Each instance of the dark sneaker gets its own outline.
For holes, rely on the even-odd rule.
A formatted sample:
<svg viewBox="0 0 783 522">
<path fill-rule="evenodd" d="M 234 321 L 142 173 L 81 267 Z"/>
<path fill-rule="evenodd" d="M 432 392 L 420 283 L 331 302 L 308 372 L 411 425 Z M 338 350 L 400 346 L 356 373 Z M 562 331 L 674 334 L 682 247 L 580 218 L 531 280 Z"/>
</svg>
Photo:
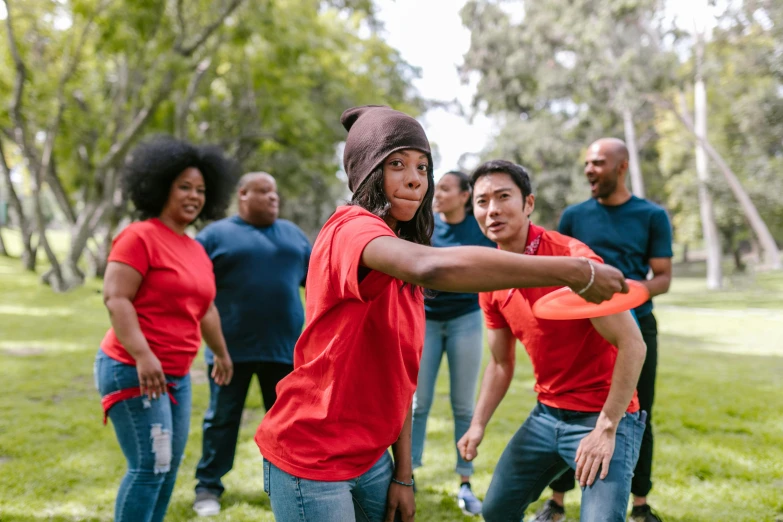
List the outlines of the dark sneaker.
<svg viewBox="0 0 783 522">
<path fill-rule="evenodd" d="M 559 505 L 551 499 L 546 501 L 544 505 L 537 511 L 531 522 L 563 522 L 565 519 L 565 508 Z"/>
<path fill-rule="evenodd" d="M 464 514 L 469 515 L 477 515 L 481 514 L 482 507 L 482 503 L 474 494 L 469 484 L 462 484 L 457 495 L 458 504 Z"/>
<path fill-rule="evenodd" d="M 221 508 L 220 501 L 218 496 L 208 491 L 201 491 L 197 493 L 193 506 L 193 509 L 199 517 L 205 517 L 219 515 Z"/>
<path fill-rule="evenodd" d="M 631 522 L 662 522 L 662 519 L 656 514 L 652 510 L 649 505 L 646 504 L 641 506 L 634 506 L 632 509 L 629 520 Z"/>
</svg>

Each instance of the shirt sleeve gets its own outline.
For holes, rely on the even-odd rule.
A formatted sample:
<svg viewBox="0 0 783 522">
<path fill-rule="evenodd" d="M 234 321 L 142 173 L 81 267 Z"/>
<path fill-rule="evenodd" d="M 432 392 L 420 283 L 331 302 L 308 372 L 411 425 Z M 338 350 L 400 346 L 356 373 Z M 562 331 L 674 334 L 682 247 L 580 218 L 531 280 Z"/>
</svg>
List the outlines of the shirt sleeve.
<svg viewBox="0 0 783 522">
<path fill-rule="evenodd" d="M 109 262 L 117 262 L 125 264 L 137 270 L 142 276 L 146 276 L 149 269 L 149 254 L 143 232 L 132 225 L 129 225 L 114 239 L 108 259 Z"/>
<path fill-rule="evenodd" d="M 584 257 L 596 262 L 604 264 L 604 262 L 602 258 L 586 245 L 577 239 L 569 238 L 568 246 L 569 250 L 569 255 L 572 257 Z"/>
<path fill-rule="evenodd" d="M 375 238 L 387 236 L 394 237 L 393 233 L 380 219 L 367 215 L 358 215 L 347 219 L 342 223 L 337 225 L 331 244 L 330 255 L 330 271 L 339 299 L 354 298 L 364 301 L 360 291 L 358 274 L 363 250 Z"/>
<path fill-rule="evenodd" d="M 672 231 L 668 216 L 664 209 L 658 209 L 652 216 L 650 224 L 650 230 L 648 252 L 649 258 L 662 258 L 673 257 L 672 244 Z"/>
<path fill-rule="evenodd" d="M 507 322 L 499 310 L 497 301 L 492 298 L 494 292 L 481 292 L 479 295 L 479 303 L 484 315 L 486 327 L 489 329 L 498 329 L 505 328 L 509 326 Z"/>
<path fill-rule="evenodd" d="M 558 228 L 558 232 L 564 235 L 573 236 L 572 231 L 572 213 L 568 207 L 562 214 L 559 223 Z"/>
</svg>

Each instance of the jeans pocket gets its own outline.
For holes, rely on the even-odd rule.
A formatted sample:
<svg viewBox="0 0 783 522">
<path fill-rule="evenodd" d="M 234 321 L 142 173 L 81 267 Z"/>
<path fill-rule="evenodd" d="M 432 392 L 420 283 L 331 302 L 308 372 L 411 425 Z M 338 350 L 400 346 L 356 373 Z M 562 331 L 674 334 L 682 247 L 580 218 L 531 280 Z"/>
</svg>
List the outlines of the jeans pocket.
<svg viewBox="0 0 783 522">
<path fill-rule="evenodd" d="M 263 458 L 263 488 L 265 493 L 269 496 L 270 486 L 270 462 Z"/>
</svg>

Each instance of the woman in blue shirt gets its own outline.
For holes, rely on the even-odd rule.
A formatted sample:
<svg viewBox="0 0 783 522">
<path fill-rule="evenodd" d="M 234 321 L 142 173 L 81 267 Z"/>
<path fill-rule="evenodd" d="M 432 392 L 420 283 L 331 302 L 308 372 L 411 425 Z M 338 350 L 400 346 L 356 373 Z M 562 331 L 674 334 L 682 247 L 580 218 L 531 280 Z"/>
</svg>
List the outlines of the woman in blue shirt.
<svg viewBox="0 0 783 522">
<path fill-rule="evenodd" d="M 435 384 L 443 354 L 447 356 L 449 368 L 451 405 L 455 423 L 454 432 L 457 461 L 456 472 L 462 477 L 457 500 L 464 513 L 475 515 L 481 513 L 481 503 L 472 492 L 469 481 L 473 471 L 473 464 L 463 460 L 456 448 L 456 443 L 469 427 L 474 409 L 476 389 L 481 364 L 483 348 L 482 317 L 477 294 L 465 293 L 437 292 L 434 296 L 425 300 L 426 320 L 426 334 L 416 392 L 413 401 L 412 452 L 414 469 L 421 466 L 427 421 L 434 395 Z M 454 171 L 444 174 L 436 185 L 433 205 L 435 225 L 432 241 L 433 247 L 448 247 L 466 245 L 496 247 L 493 243 L 483 235 L 472 213 L 469 178 L 465 173 Z"/>
</svg>

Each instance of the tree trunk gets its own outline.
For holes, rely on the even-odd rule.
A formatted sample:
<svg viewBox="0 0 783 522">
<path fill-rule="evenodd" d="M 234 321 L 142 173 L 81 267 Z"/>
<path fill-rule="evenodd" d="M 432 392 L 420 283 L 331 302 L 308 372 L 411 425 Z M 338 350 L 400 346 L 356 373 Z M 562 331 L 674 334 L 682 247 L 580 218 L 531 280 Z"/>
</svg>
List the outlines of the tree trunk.
<svg viewBox="0 0 783 522">
<path fill-rule="evenodd" d="M 713 290 L 722 288 L 722 268 L 721 264 L 722 250 L 714 215 L 712 196 L 709 189 L 709 168 L 704 147 L 698 142 L 695 150 L 696 158 L 696 166 L 699 183 L 698 188 L 698 194 L 703 234 L 707 257 L 707 288 Z M 706 138 L 707 120 L 706 89 L 701 73 L 701 56 L 697 57 L 694 108 L 696 122 L 694 131 L 698 137 Z M 697 50 L 697 55 L 701 54 Z"/>
<path fill-rule="evenodd" d="M 2 233 L 2 228 L 4 228 L 0 226 L 0 256 L 5 257 L 9 257 L 9 254 L 6 248 L 3 238 Z"/>
<path fill-rule="evenodd" d="M 631 186 L 633 194 L 640 198 L 645 198 L 645 191 L 643 179 L 641 171 L 632 111 L 627 106 L 623 110 L 623 119 L 624 123 L 625 139 L 629 155 L 629 169 L 631 182 Z"/>
<path fill-rule="evenodd" d="M 41 205 L 40 188 L 39 182 L 36 179 L 33 183 L 33 196 L 34 212 L 36 227 L 38 234 L 38 245 L 43 247 L 51 266 L 50 270 L 42 276 L 42 280 L 53 288 L 57 292 L 63 292 L 67 290 L 68 286 L 58 261 L 48 241 L 46 234 L 46 223 Z"/>
<path fill-rule="evenodd" d="M 16 222 L 21 234 L 22 244 L 22 251 L 21 258 L 24 269 L 28 271 L 35 271 L 36 265 L 36 248 L 33 247 L 32 242 L 33 227 L 25 215 L 22 203 L 15 190 L 12 181 L 11 172 L 5 157 L 1 141 L 0 143 L 0 170 L 2 171 L 9 198 L 10 208 L 15 215 Z"/>
<path fill-rule="evenodd" d="M 747 193 L 742 186 L 736 175 L 723 158 L 715 149 L 707 139 L 701 137 L 696 133 L 695 128 L 685 105 L 680 113 L 675 110 L 675 114 L 687 129 L 702 146 L 711 159 L 715 162 L 727 181 L 735 197 L 740 204 L 744 214 L 756 237 L 763 254 L 763 263 L 767 269 L 778 270 L 782 268 L 780 253 L 774 238 Z M 681 94 L 681 105 L 685 102 Z"/>
</svg>

